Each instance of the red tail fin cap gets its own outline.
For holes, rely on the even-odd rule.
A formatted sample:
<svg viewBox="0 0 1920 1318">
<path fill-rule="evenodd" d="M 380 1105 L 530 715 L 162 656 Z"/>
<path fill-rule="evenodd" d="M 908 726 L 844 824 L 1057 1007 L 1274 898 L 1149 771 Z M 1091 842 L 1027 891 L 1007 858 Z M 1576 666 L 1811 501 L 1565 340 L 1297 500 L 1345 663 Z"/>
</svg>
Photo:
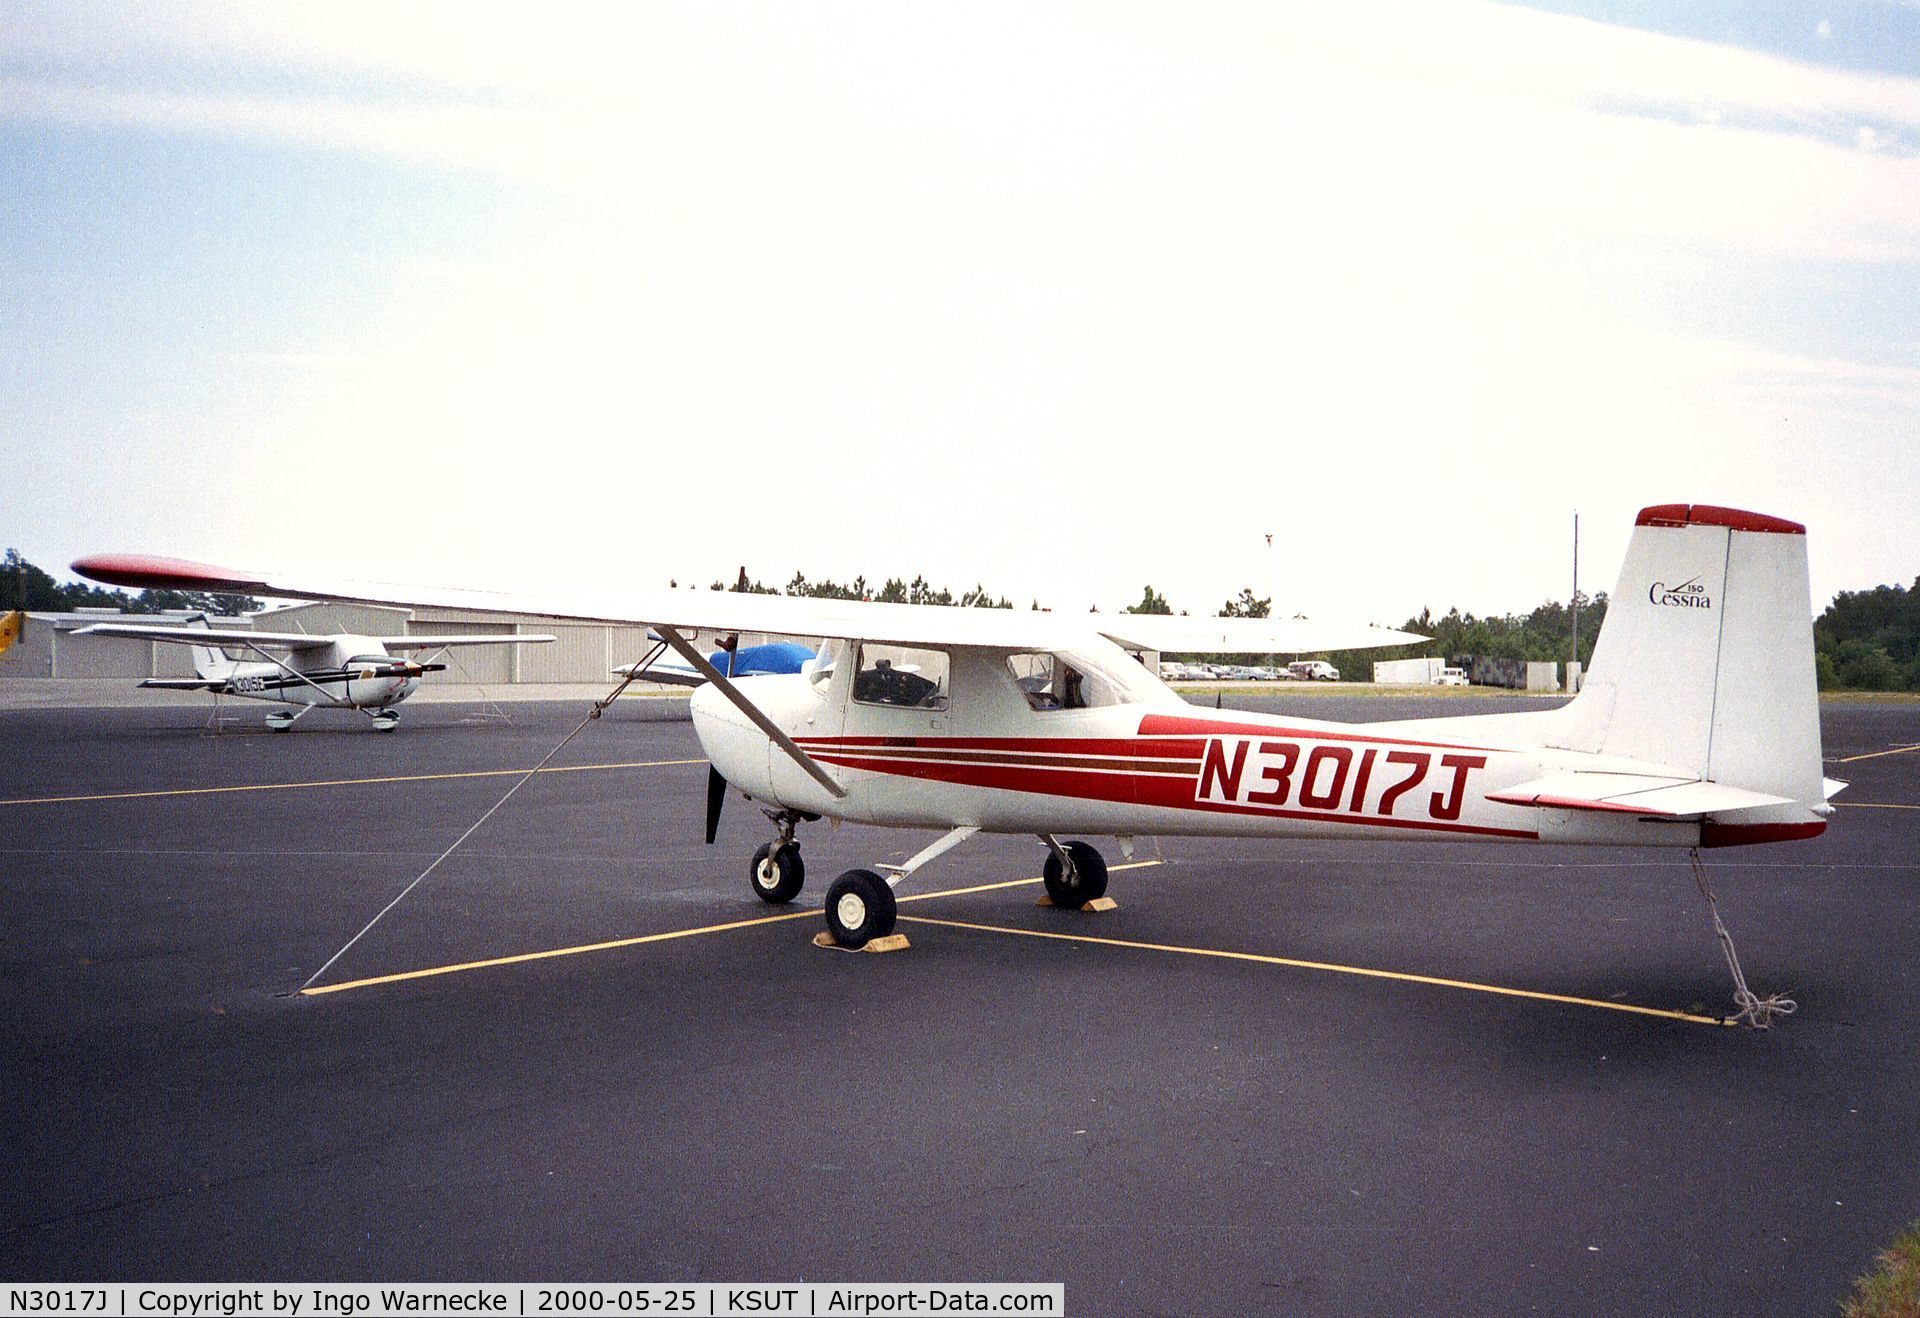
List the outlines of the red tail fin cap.
<svg viewBox="0 0 1920 1318">
<path fill-rule="evenodd" d="M 1645 507 L 1636 518 L 1636 525 L 1677 527 L 1691 525 L 1723 526 L 1742 531 L 1805 535 L 1804 524 L 1764 514 L 1712 505 L 1663 504 Z"/>
</svg>

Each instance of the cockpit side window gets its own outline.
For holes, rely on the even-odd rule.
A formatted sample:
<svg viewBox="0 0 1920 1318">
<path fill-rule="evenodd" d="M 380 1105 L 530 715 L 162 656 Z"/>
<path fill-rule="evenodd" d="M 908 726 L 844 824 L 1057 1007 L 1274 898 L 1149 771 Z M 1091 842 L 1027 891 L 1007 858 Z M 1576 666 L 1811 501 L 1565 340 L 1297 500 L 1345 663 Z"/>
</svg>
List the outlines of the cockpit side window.
<svg viewBox="0 0 1920 1318">
<path fill-rule="evenodd" d="M 949 686 L 949 661 L 945 651 L 862 643 L 853 686 L 852 699 L 859 703 L 936 710 L 947 709 Z"/>
<path fill-rule="evenodd" d="M 1016 652 L 1008 656 L 1008 670 L 1032 709 L 1040 711 L 1093 708 L 1136 702 L 1140 697 L 1097 665 L 1075 656 L 1045 652 Z"/>
</svg>

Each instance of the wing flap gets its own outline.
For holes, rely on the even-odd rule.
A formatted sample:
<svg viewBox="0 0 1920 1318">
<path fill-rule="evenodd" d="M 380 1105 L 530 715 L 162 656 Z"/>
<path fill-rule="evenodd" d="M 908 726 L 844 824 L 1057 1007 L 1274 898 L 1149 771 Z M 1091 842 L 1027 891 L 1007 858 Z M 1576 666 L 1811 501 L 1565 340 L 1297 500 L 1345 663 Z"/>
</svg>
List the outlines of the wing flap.
<svg viewBox="0 0 1920 1318">
<path fill-rule="evenodd" d="M 1691 818 L 1793 803 L 1789 799 L 1695 778 L 1572 771 L 1546 775 L 1500 792 L 1490 793 L 1488 799 L 1519 806 L 1623 813 L 1662 818 Z"/>
</svg>

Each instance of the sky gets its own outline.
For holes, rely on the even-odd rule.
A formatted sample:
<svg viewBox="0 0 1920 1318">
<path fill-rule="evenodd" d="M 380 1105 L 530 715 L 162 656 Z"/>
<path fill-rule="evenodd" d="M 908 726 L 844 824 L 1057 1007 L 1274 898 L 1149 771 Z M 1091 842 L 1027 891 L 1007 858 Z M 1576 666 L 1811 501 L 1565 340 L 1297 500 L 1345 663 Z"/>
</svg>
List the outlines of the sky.
<svg viewBox="0 0 1920 1318">
<path fill-rule="evenodd" d="M 1637 508 L 1679 501 L 1743 506 L 1808 524 L 1814 602 L 1920 573 L 1920 4 L 1716 3 L 1096 4 L 72 5 L 0 1 L 0 539 L 45 568 L 111 549 L 410 582 L 537 590 L 761 579 L 924 576 L 1062 609 L 1123 608 L 1150 583 L 1178 609 L 1211 613 L 1246 585 L 1287 613 L 1399 623 L 1422 608 L 1514 612 L 1569 593 L 1575 511 L 1584 591 L 1610 589 Z"/>
</svg>

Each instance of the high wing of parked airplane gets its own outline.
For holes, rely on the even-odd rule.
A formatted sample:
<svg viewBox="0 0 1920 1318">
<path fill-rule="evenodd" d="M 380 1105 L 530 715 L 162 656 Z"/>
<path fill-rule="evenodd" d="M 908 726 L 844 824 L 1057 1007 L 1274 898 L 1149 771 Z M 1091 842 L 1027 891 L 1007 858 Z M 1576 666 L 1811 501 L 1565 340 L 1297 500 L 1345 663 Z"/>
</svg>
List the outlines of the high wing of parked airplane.
<svg viewBox="0 0 1920 1318">
<path fill-rule="evenodd" d="M 690 699 L 695 731 L 712 764 L 707 839 L 729 785 L 762 805 L 777 830 L 748 865 L 752 890 L 767 902 L 791 902 L 805 882 L 797 827 L 825 816 L 942 834 L 903 864 L 849 870 L 829 885 L 824 916 L 835 941 L 854 948 L 892 931 L 896 886 L 975 832 L 1034 834 L 1045 847 L 1045 885 L 1056 906 L 1079 907 L 1105 893 L 1108 866 L 1094 846 L 1060 836 L 1164 834 L 1705 847 L 1810 839 L 1825 829 L 1835 784 L 1822 777 L 1804 526 L 1784 519 L 1710 505 L 1668 504 L 1640 512 L 1583 692 L 1559 709 L 1356 724 L 1191 707 L 1136 660 L 1127 648 L 1249 654 L 1365 648 L 1419 639 L 1383 629 L 1320 627 L 1305 620 L 1195 619 L 1148 615 L 1073 615 L 694 592 L 565 602 L 253 573 L 143 556 L 104 555 L 75 562 L 77 572 L 111 584 L 518 612 L 646 624 L 708 681 Z M 799 673 L 730 679 L 688 641 L 694 631 L 754 631 L 825 638 L 824 652 Z"/>
<path fill-rule="evenodd" d="M 439 653 L 456 646 L 553 642 L 553 635 L 539 634 L 372 637 L 347 633 L 321 634 L 267 632 L 243 628 L 213 629 L 203 614 L 176 625 L 111 622 L 78 629 L 75 634 L 187 645 L 192 648 L 196 678 L 150 678 L 140 683 L 141 687 L 208 692 L 215 695 L 264 700 L 296 707 L 291 711 L 277 711 L 266 718 L 269 729 L 284 731 L 312 708 L 324 706 L 367 711 L 376 730 L 392 731 L 400 716 L 393 707 L 411 695 L 426 672 L 444 670 L 445 663 L 398 658 L 391 652 L 429 650 Z M 256 658 L 237 661 L 225 651 L 240 649 Z"/>
<path fill-rule="evenodd" d="M 800 673 L 817 655 L 813 648 L 789 642 L 777 642 L 740 648 L 735 637 L 732 644 L 708 654 L 708 663 L 730 678 Z M 706 683 L 706 677 L 690 665 L 667 664 L 657 661 L 622 665 L 612 670 L 617 674 L 669 685 L 696 686 Z"/>
</svg>

